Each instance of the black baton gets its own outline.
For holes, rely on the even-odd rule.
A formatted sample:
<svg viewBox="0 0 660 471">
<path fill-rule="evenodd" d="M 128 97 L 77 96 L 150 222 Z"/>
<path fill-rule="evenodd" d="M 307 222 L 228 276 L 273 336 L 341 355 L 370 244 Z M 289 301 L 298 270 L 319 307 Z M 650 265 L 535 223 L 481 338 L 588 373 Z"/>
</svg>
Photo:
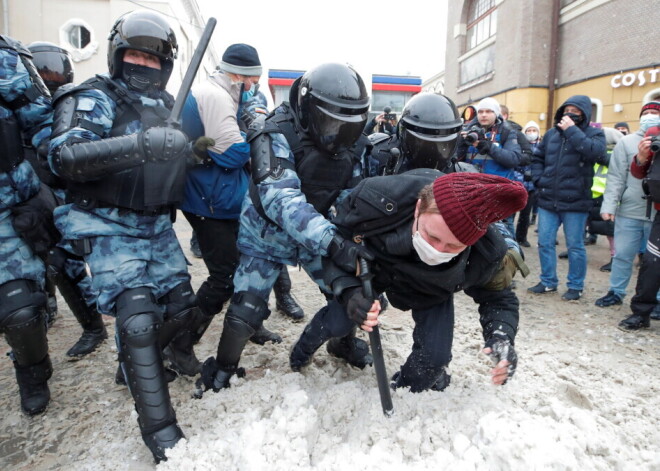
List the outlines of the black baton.
<svg viewBox="0 0 660 471">
<path fill-rule="evenodd" d="M 382 409 L 386 417 L 390 417 L 393 413 L 393 405 L 390 390 L 389 381 L 386 370 L 378 324 L 377 324 L 369 334 L 370 341 L 380 398 Z M 361 257 L 359 261 L 360 271 L 359 277 L 361 280 L 365 296 L 372 301 L 375 299 L 371 282 L 373 276 L 370 272 L 368 262 Z"/>
</svg>

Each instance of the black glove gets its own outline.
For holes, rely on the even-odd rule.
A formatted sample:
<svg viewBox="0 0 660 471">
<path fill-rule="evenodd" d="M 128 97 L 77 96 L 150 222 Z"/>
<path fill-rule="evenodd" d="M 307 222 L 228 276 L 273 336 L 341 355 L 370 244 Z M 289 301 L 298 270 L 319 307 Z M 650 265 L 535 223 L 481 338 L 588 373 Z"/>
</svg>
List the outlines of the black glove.
<svg viewBox="0 0 660 471">
<path fill-rule="evenodd" d="M 362 288 L 355 287 L 349 289 L 342 293 L 341 298 L 346 307 L 348 317 L 358 325 L 362 325 L 367 319 L 367 314 L 370 310 L 373 304 L 373 300 L 367 299 L 364 295 Z"/>
<path fill-rule="evenodd" d="M 192 149 L 195 160 L 198 163 L 203 163 L 209 159 L 208 148 L 215 145 L 215 140 L 209 137 L 205 136 L 201 136 L 195 140 Z"/>
<path fill-rule="evenodd" d="M 505 384 L 514 375 L 517 365 L 518 358 L 514 348 L 510 341 L 506 335 L 495 333 L 491 338 L 486 341 L 485 348 L 490 348 L 492 352 L 488 354 L 494 362 L 496 364 L 503 360 L 507 360 L 509 362 L 507 376 L 507 380 L 502 384 Z"/>
<path fill-rule="evenodd" d="M 480 154 L 484 155 L 489 153 L 491 149 L 492 142 L 486 139 L 481 139 L 478 144 L 477 147 L 479 154 Z"/>
<path fill-rule="evenodd" d="M 208 357 L 202 365 L 200 378 L 195 382 L 195 389 L 193 393 L 193 398 L 201 399 L 206 391 L 210 389 L 217 393 L 222 389 L 229 387 L 229 380 L 234 373 L 240 378 L 245 377 L 245 371 L 243 367 L 238 367 L 230 371 L 226 371 L 221 368 L 214 357 Z"/>
<path fill-rule="evenodd" d="M 61 234 L 56 228 L 54 223 L 53 212 L 57 205 L 57 203 L 51 189 L 42 183 L 39 192 L 30 199 L 11 208 L 12 217 L 12 224 L 15 230 L 40 258 L 45 259 L 50 248 L 54 247 L 61 238 Z"/>
<path fill-rule="evenodd" d="M 373 261 L 375 258 L 373 254 L 364 246 L 355 243 L 338 235 L 335 235 L 332 240 L 328 248 L 328 252 L 330 257 L 336 265 L 346 272 L 353 273 L 357 272 L 358 258 L 361 257 L 368 261 Z"/>
<path fill-rule="evenodd" d="M 150 161 L 155 162 L 172 160 L 182 156 L 188 148 L 188 137 L 180 130 L 168 127 L 153 127 L 141 132 L 138 138 L 139 146 L 144 156 Z"/>
</svg>

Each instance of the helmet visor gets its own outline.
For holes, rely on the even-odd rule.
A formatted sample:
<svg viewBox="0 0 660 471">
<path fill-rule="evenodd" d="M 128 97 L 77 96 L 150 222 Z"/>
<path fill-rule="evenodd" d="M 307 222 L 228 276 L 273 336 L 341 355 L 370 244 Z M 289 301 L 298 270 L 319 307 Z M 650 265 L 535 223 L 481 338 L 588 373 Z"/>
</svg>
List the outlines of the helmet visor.
<svg viewBox="0 0 660 471">
<path fill-rule="evenodd" d="M 317 144 L 329 153 L 335 155 L 343 151 L 347 150 L 355 144 L 362 133 L 366 124 L 368 115 L 368 106 L 357 110 L 353 109 L 336 108 L 325 103 L 323 104 L 313 104 L 310 109 L 309 118 L 310 133 Z"/>
<path fill-rule="evenodd" d="M 407 129 L 404 131 L 403 146 L 406 155 L 411 159 L 412 168 L 428 168 L 442 170 L 447 166 L 456 149 L 458 132 L 441 135 L 433 135 L 423 134 Z"/>
<path fill-rule="evenodd" d="M 73 69 L 71 61 L 65 54 L 54 52 L 39 52 L 33 54 L 33 61 L 40 75 L 49 89 L 53 90 L 64 84 L 73 82 Z"/>
<path fill-rule="evenodd" d="M 124 47 L 138 50 L 156 55 L 162 59 L 166 59 L 171 60 L 176 57 L 176 41 L 169 28 L 165 28 L 159 23 L 147 17 L 130 21 L 126 21 L 118 26 L 118 33 L 125 42 Z"/>
</svg>

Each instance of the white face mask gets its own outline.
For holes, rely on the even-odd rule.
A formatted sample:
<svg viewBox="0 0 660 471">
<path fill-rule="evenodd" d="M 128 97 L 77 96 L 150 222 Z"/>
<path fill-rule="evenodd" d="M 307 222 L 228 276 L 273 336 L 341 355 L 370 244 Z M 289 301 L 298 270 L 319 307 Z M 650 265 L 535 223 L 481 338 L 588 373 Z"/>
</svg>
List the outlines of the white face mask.
<svg viewBox="0 0 660 471">
<path fill-rule="evenodd" d="M 460 253 L 447 253 L 438 251 L 425 240 L 417 230 L 412 238 L 414 248 L 421 260 L 428 265 L 433 266 L 449 262 Z"/>
<path fill-rule="evenodd" d="M 525 135 L 527 140 L 531 143 L 532 143 L 538 140 L 539 134 L 540 133 L 532 132 L 530 133 L 526 133 Z"/>
<path fill-rule="evenodd" d="M 640 128 L 644 133 L 650 128 L 654 126 L 660 126 L 660 116 L 653 114 L 647 114 L 640 117 Z"/>
</svg>

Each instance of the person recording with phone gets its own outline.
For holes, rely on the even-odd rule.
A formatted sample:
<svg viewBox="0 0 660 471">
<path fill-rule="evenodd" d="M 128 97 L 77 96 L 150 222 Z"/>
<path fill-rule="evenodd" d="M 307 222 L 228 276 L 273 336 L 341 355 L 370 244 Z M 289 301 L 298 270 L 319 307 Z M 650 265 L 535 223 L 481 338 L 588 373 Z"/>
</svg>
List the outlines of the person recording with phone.
<svg viewBox="0 0 660 471">
<path fill-rule="evenodd" d="M 368 122 L 364 130 L 364 135 L 369 135 L 373 133 L 384 133 L 392 136 L 396 132 L 397 118 L 396 113 L 392 113 L 391 107 L 385 107 L 383 113 L 381 113 Z"/>
</svg>

